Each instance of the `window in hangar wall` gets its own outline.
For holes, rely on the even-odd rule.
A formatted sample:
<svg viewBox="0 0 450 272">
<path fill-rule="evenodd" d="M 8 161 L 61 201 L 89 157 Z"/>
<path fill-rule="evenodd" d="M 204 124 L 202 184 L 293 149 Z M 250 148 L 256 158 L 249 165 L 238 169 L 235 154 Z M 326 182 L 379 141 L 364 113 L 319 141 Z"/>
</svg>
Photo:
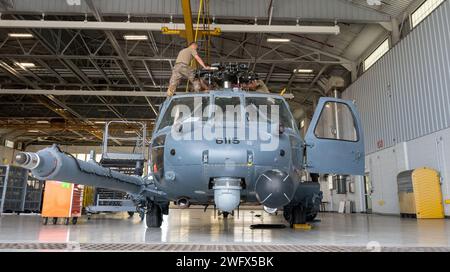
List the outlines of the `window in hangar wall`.
<svg viewBox="0 0 450 272">
<path fill-rule="evenodd" d="M 421 22 L 429 15 L 441 4 L 446 0 L 426 0 L 417 9 L 413 12 L 411 16 L 411 20 L 412 28 L 414 28 Z"/>
<path fill-rule="evenodd" d="M 371 66 L 372 66 L 385 54 L 389 51 L 389 40 L 388 38 L 382 42 L 364 61 L 364 71 L 368 70 Z"/>
</svg>

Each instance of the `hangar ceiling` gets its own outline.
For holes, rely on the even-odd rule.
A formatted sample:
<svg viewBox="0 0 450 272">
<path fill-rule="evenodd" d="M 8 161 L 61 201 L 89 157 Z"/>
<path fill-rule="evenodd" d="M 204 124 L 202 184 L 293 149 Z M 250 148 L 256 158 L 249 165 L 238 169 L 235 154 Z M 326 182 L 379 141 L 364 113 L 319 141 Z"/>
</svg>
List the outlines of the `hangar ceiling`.
<svg viewBox="0 0 450 272">
<path fill-rule="evenodd" d="M 46 144 L 54 142 L 69 144 L 96 144 L 100 141 L 102 127 L 99 123 L 109 120 L 147 121 L 150 129 L 158 108 L 164 98 L 159 95 L 149 97 L 125 95 L 129 91 L 164 93 L 178 52 L 186 43 L 182 38 L 171 35 L 164 35 L 159 31 L 108 30 L 103 27 L 96 29 L 72 29 L 58 28 L 60 22 L 88 21 L 115 22 L 153 22 L 166 24 L 183 22 L 180 0 L 130 0 L 126 1 L 114 0 L 0 0 L 1 17 L 0 30 L 0 137 L 29 144 Z M 394 18 L 401 22 L 405 19 L 404 12 L 421 0 L 383 0 L 380 5 L 369 5 L 367 0 L 222 0 L 208 0 L 210 19 L 218 24 L 234 24 L 249 25 L 241 33 L 225 32 L 210 40 L 209 52 L 201 52 L 208 63 L 221 62 L 237 62 L 249 64 L 268 85 L 272 92 L 278 92 L 284 88 L 295 95 L 291 107 L 305 107 L 309 112 L 315 100 L 326 92 L 325 86 L 328 78 L 333 75 L 343 76 L 349 83 L 356 74 L 363 54 L 375 43 L 389 34 L 388 26 Z M 330 26 L 337 24 L 340 28 L 340 34 L 288 34 L 284 33 L 260 34 L 248 30 L 255 23 L 259 25 L 307 25 Z M 54 21 L 54 28 L 10 28 L 4 20 L 37 20 Z M 139 34 L 149 36 L 147 41 L 131 41 L 123 39 L 125 34 Z M 59 95 L 65 90 L 91 91 L 93 95 Z M 32 38 L 10 38 L 7 33 L 24 33 L 32 33 Z M 267 37 L 291 39 L 289 43 L 267 43 Z M 106 90 L 117 92 L 117 96 L 97 95 L 93 92 Z M 313 69 L 312 74 L 294 74 L 293 69 Z M 35 67 L 22 67 L 16 63 L 33 62 Z M 23 90 L 23 94 L 7 94 L 7 90 Z M 193 11 L 198 10 L 198 1 L 191 1 Z M 41 95 L 40 90 L 54 90 L 52 94 Z"/>
</svg>

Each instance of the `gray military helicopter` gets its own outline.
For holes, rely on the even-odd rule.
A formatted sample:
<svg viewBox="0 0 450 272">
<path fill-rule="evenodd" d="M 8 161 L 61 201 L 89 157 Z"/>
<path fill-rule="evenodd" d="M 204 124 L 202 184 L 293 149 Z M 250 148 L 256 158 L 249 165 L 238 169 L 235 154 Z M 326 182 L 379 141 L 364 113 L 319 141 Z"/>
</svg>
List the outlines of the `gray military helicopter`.
<svg viewBox="0 0 450 272">
<path fill-rule="evenodd" d="M 161 106 L 150 143 L 149 175 L 143 177 L 127 175 L 102 167 L 94 161 L 83 162 L 62 151 L 55 145 L 36 152 L 20 152 L 15 159 L 17 164 L 29 169 L 36 178 L 44 180 L 55 180 L 125 191 L 131 195 L 140 213 L 146 214 L 147 228 L 160 227 L 164 216 L 169 214 L 169 203 L 173 202 L 181 208 L 187 208 L 191 205 L 213 206 L 225 219 L 244 203 L 261 204 L 267 213 L 273 213 L 282 208 L 285 219 L 292 225 L 302 224 L 315 218 L 319 210 L 322 194 L 318 181 L 309 181 L 309 174 L 364 175 L 364 151 L 363 134 L 359 115 L 353 102 L 344 100 L 326 97 L 320 99 L 306 135 L 303 140 L 284 96 L 246 91 L 243 86 L 257 78 L 245 65 L 217 66 L 217 71 L 204 71 L 199 74 L 210 86 L 215 84 L 215 90 L 204 93 L 188 93 L 168 98 Z"/>
</svg>

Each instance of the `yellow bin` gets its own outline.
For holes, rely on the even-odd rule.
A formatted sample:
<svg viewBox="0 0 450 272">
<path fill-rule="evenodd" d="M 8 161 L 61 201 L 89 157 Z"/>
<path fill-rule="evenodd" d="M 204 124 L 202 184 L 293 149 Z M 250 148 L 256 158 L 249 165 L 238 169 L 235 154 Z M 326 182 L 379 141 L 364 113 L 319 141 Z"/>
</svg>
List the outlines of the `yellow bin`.
<svg viewBox="0 0 450 272">
<path fill-rule="evenodd" d="M 412 179 L 417 218 L 420 219 L 441 219 L 445 217 L 439 172 L 433 169 L 427 168 L 419 168 L 414 170 L 412 174 Z"/>
</svg>

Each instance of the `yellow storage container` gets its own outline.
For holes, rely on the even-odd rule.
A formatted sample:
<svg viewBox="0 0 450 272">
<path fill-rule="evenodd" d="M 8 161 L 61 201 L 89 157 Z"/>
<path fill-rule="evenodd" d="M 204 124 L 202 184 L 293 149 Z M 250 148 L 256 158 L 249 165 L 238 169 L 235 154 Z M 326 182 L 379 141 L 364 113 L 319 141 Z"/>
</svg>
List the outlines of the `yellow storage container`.
<svg viewBox="0 0 450 272">
<path fill-rule="evenodd" d="M 421 219 L 438 219 L 445 218 L 443 202 L 443 198 L 441 190 L 440 177 L 439 172 L 433 169 L 425 167 L 407 171 L 400 173 L 397 177 L 399 202 L 401 217 L 415 217 Z"/>
<path fill-rule="evenodd" d="M 412 175 L 412 179 L 413 187 L 417 218 L 422 219 L 440 219 L 445 217 L 442 194 L 441 190 L 440 177 L 439 172 L 433 169 L 427 168 L 420 168 L 413 171 Z"/>
</svg>

